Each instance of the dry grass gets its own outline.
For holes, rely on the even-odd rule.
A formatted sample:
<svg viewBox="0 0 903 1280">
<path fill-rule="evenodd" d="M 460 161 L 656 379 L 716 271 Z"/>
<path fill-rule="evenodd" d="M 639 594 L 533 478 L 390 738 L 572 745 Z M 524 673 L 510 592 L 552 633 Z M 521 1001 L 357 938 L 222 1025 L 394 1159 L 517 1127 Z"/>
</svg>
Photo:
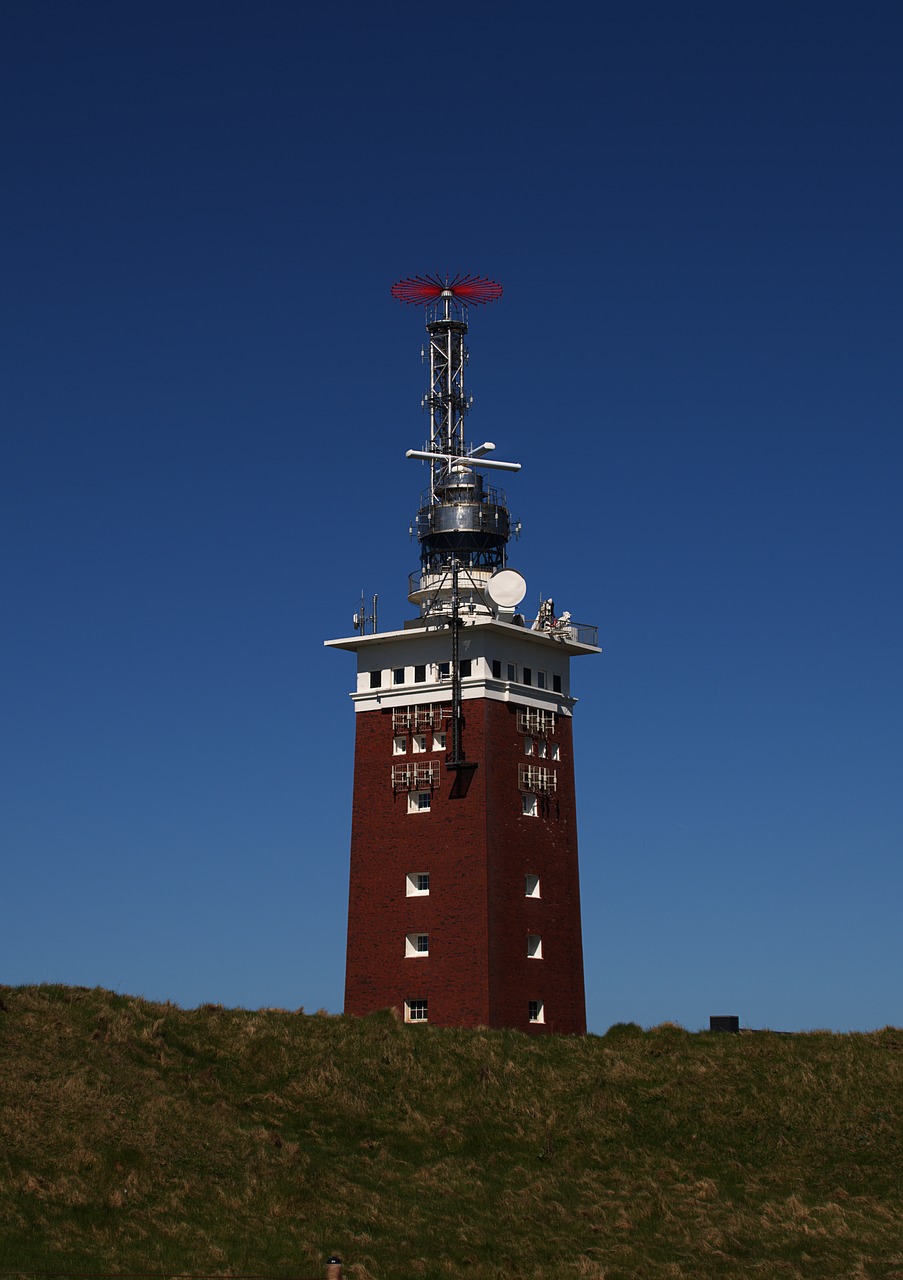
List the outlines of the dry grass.
<svg viewBox="0 0 903 1280">
<path fill-rule="evenodd" d="M 42 987 L 0 990 L 0 1271 L 205 1272 L 311 1276 L 336 1249 L 359 1280 L 399 1277 L 579 1277 L 588 1280 L 754 1277 L 758 1280 L 903 1280 L 903 1031 L 890 1028 L 870 1035 L 691 1035 L 669 1024 L 645 1033 L 626 1026 L 586 1040 L 403 1026 L 389 1013 L 358 1021 L 273 1010 L 250 1012 L 211 1006 L 189 1011 L 95 990 Z"/>
</svg>

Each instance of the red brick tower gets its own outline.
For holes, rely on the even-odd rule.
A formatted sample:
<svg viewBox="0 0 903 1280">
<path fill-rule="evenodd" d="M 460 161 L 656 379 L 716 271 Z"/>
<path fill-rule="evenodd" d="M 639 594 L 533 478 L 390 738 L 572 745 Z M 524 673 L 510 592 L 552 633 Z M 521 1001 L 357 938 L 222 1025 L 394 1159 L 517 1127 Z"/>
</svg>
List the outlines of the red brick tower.
<svg viewBox="0 0 903 1280">
<path fill-rule="evenodd" d="M 400 300 L 427 304 L 431 381 L 427 398 L 432 430 L 425 449 L 407 453 L 429 462 L 430 480 L 416 518 L 422 570 L 411 578 L 409 600 L 420 612 L 400 630 L 365 634 L 365 619 L 354 637 L 326 642 L 357 653 L 356 728 L 345 1012 L 356 1016 L 395 1005 L 408 1021 L 450 1026 L 510 1027 L 532 1032 L 584 1033 L 585 1015 L 572 737 L 571 656 L 597 652 L 595 628 L 577 625 L 545 600 L 533 621 L 516 612 L 527 588 L 522 576 L 505 565 L 511 523 L 504 493 L 485 484 L 482 469 L 519 470 L 519 465 L 486 459 L 495 446 L 467 447 L 464 436 L 467 304 L 492 301 L 502 288 L 482 278 L 402 280 L 392 291 Z"/>
</svg>

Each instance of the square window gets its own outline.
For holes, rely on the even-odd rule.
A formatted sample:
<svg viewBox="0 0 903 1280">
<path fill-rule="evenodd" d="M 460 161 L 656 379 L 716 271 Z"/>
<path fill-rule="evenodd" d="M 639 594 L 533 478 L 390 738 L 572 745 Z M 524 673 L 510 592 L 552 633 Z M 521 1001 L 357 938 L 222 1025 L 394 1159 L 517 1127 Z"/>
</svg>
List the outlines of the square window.
<svg viewBox="0 0 903 1280">
<path fill-rule="evenodd" d="M 517 669 L 516 664 L 508 663 L 507 666 L 507 680 L 510 682 L 517 682 Z"/>
<path fill-rule="evenodd" d="M 538 803 L 536 793 L 522 793 L 522 814 L 525 816 L 538 816 Z"/>
<path fill-rule="evenodd" d="M 544 1023 L 544 1006 L 542 1001 L 538 1000 L 532 1000 L 528 1002 L 528 1015 L 530 1023 Z"/>
<path fill-rule="evenodd" d="M 426 681 L 426 667 L 424 663 L 419 665 L 415 665 L 414 670 L 414 683 L 422 683 Z"/>
<path fill-rule="evenodd" d="M 420 734 L 414 734 L 412 740 L 412 748 L 415 753 L 422 753 L 427 751 L 427 739 L 426 735 Z"/>
<path fill-rule="evenodd" d="M 382 671 L 380 670 L 369 672 L 369 687 L 372 689 L 381 687 L 382 681 Z"/>
<path fill-rule="evenodd" d="M 421 957 L 429 955 L 429 935 L 425 933 L 412 933 L 405 936 L 405 953 L 406 957 Z"/>
<path fill-rule="evenodd" d="M 553 743 L 551 746 L 551 758 L 556 761 L 560 759 L 560 749 L 559 744 Z"/>
<path fill-rule="evenodd" d="M 534 740 L 532 736 L 529 736 L 524 738 L 524 754 L 531 757 L 534 753 Z"/>
<path fill-rule="evenodd" d="M 447 736 L 445 731 L 442 731 L 433 733 L 433 751 L 441 751 L 446 749 Z"/>
<path fill-rule="evenodd" d="M 408 814 L 429 812 L 431 808 L 431 791 L 408 792 L 408 806 L 407 810 Z"/>
<path fill-rule="evenodd" d="M 448 679 L 450 676 L 450 663 L 446 661 L 438 663 L 438 674 L 440 679 Z"/>
<path fill-rule="evenodd" d="M 407 873 L 405 883 L 406 896 L 424 896 L 429 894 L 429 889 L 430 877 L 429 872 L 416 872 L 414 873 Z"/>
<path fill-rule="evenodd" d="M 472 659 L 464 659 L 460 661 L 459 667 L 460 675 L 463 678 L 470 677 L 472 673 Z"/>
<path fill-rule="evenodd" d="M 428 1022 L 428 1001 L 425 999 L 410 999 L 405 1001 L 405 1021 L 410 1022 Z"/>
<path fill-rule="evenodd" d="M 492 677 L 500 680 L 501 676 L 502 665 L 500 660 L 492 660 Z"/>
<path fill-rule="evenodd" d="M 404 684 L 405 680 L 405 667 L 393 669 L 393 684 L 398 685 Z"/>
<path fill-rule="evenodd" d="M 525 875 L 525 896 L 535 898 L 541 897 L 540 888 L 540 876 L 529 873 Z"/>
<path fill-rule="evenodd" d="M 553 675 L 552 682 L 553 691 L 557 693 L 562 693 L 562 681 L 560 675 Z"/>
<path fill-rule="evenodd" d="M 542 943 L 541 936 L 530 934 L 527 939 L 527 954 L 528 958 L 542 958 Z"/>
<path fill-rule="evenodd" d="M 405 735 L 397 735 L 393 737 L 393 755 L 401 755 L 406 754 L 407 748 L 407 740 Z"/>
<path fill-rule="evenodd" d="M 546 689 L 547 686 L 546 681 L 546 672 L 541 670 L 537 672 L 537 687 L 541 689 Z"/>
</svg>

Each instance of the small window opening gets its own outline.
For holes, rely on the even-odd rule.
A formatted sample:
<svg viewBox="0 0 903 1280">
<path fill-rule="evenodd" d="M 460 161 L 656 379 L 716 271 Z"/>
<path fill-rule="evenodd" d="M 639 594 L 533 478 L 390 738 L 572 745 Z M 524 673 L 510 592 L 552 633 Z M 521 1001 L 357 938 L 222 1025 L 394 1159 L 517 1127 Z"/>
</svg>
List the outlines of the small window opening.
<svg viewBox="0 0 903 1280">
<path fill-rule="evenodd" d="M 415 872 L 406 874 L 406 896 L 424 896 L 429 894 L 430 878 L 429 872 Z"/>
<path fill-rule="evenodd" d="M 410 999 L 405 1001 L 405 1020 L 408 1022 L 428 1022 L 428 1001 L 425 999 Z"/>
<path fill-rule="evenodd" d="M 433 751 L 441 751 L 446 749 L 447 736 L 445 731 L 441 731 L 433 733 Z"/>
<path fill-rule="evenodd" d="M 562 693 L 562 681 L 560 675 L 553 675 L 552 682 L 553 691 L 557 693 Z"/>
<path fill-rule="evenodd" d="M 538 799 L 536 793 L 522 793 L 522 814 L 525 816 L 538 816 Z"/>
<path fill-rule="evenodd" d="M 419 665 L 415 665 L 414 670 L 414 683 L 424 683 L 426 680 L 426 667 L 424 663 Z"/>
<path fill-rule="evenodd" d="M 398 735 L 393 738 L 393 755 L 401 755 L 406 754 L 407 748 L 407 738 L 403 735 Z"/>
<path fill-rule="evenodd" d="M 380 670 L 369 672 L 369 687 L 372 689 L 381 687 L 382 683 L 382 671 Z"/>
<path fill-rule="evenodd" d="M 393 669 L 393 684 L 397 685 L 404 684 L 405 680 L 405 667 Z"/>
<path fill-rule="evenodd" d="M 405 936 L 405 953 L 406 957 L 420 957 L 429 955 L 429 935 L 425 933 L 412 933 Z"/>
<path fill-rule="evenodd" d="M 515 663 L 507 663 L 507 680 L 510 682 L 517 682 L 517 668 Z"/>
<path fill-rule="evenodd" d="M 546 672 L 541 670 L 537 671 L 537 687 L 541 689 L 546 689 L 547 685 L 546 680 Z"/>
<path fill-rule="evenodd" d="M 459 664 L 460 676 L 463 678 L 470 677 L 472 673 L 472 659 L 462 659 Z"/>
<path fill-rule="evenodd" d="M 544 1006 L 542 1001 L 538 1000 L 532 1000 L 528 1002 L 528 1015 L 530 1023 L 544 1023 Z"/>
<path fill-rule="evenodd" d="M 542 958 L 542 940 L 540 935 L 529 934 L 527 940 L 527 954 L 528 958 Z"/>
<path fill-rule="evenodd" d="M 493 678 L 500 679 L 501 677 L 502 665 L 500 660 L 492 660 L 492 674 Z"/>
<path fill-rule="evenodd" d="M 532 669 L 528 667 L 523 667 L 523 685 L 532 685 Z"/>
<path fill-rule="evenodd" d="M 432 796 L 430 791 L 408 792 L 408 814 L 429 812 L 431 808 L 431 802 Z"/>
<path fill-rule="evenodd" d="M 541 898 L 540 887 L 540 878 L 538 875 L 529 873 L 525 875 L 525 896 L 533 898 Z"/>
</svg>

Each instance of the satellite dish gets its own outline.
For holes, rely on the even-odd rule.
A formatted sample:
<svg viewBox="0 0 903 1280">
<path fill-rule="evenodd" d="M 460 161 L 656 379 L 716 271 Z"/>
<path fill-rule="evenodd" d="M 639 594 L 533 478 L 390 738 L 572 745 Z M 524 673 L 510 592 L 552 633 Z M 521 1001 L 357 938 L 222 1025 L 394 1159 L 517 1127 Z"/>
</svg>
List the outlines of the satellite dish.
<svg viewBox="0 0 903 1280">
<path fill-rule="evenodd" d="M 506 609 L 512 609 L 521 602 L 526 594 L 527 586 L 525 579 L 520 573 L 512 569 L 502 569 L 495 573 L 489 580 L 486 590 L 493 602 L 501 608 Z"/>
</svg>

